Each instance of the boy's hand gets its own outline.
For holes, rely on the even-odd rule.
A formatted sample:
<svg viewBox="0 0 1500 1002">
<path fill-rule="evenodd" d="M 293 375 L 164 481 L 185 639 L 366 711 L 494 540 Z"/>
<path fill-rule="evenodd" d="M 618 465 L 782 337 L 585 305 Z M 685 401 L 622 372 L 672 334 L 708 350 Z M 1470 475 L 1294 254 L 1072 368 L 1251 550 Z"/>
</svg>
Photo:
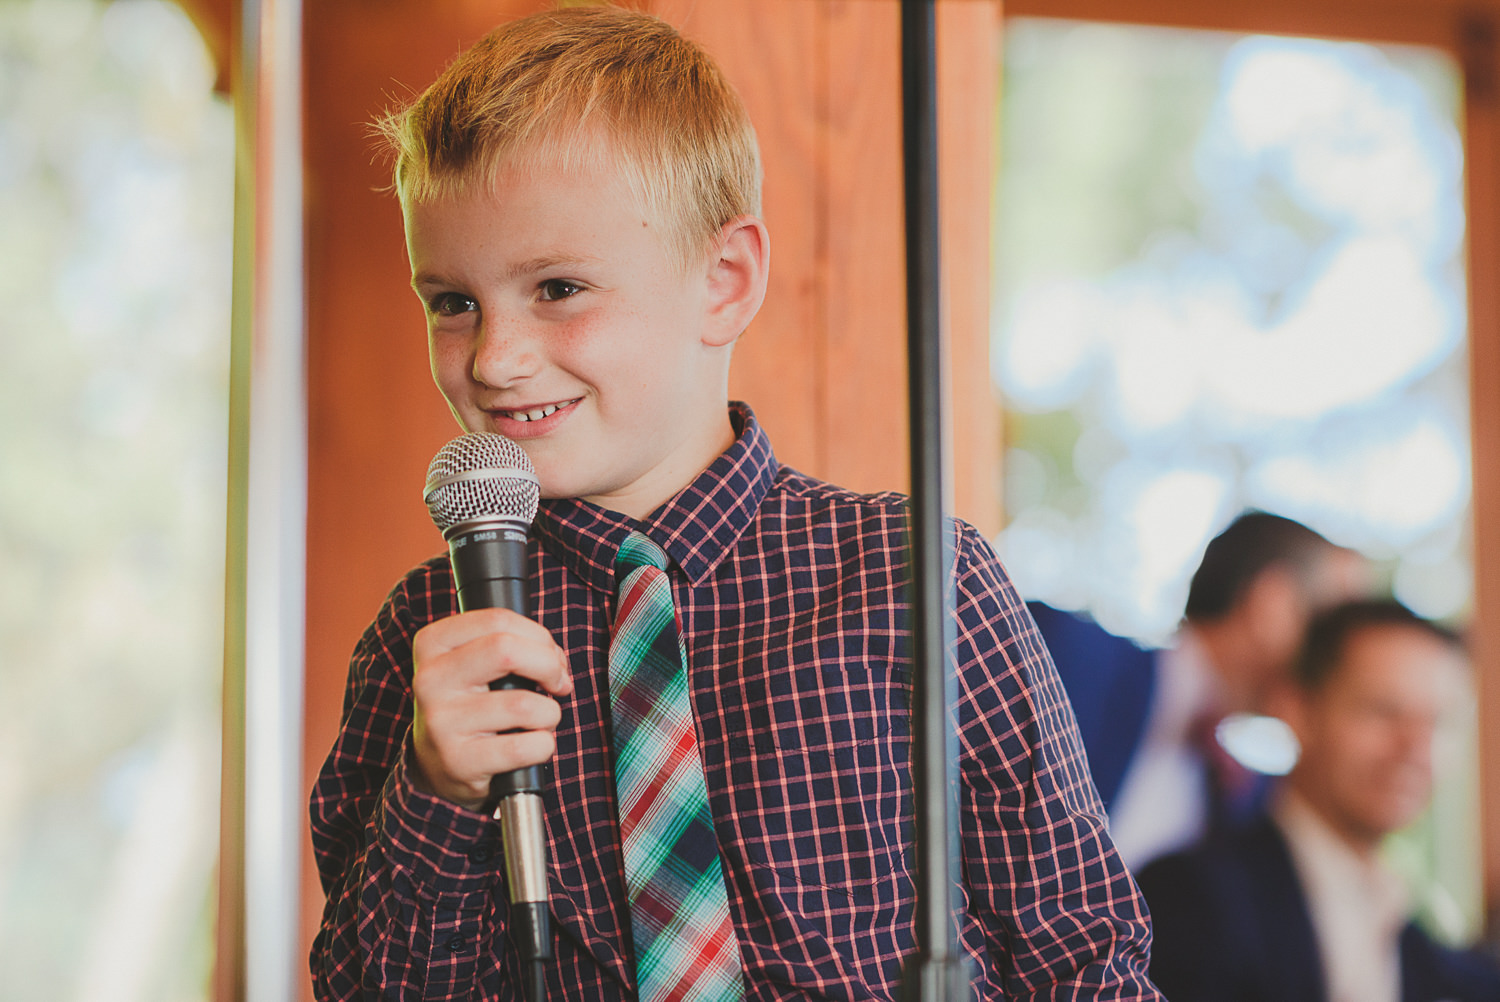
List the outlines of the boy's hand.
<svg viewBox="0 0 1500 1002">
<path fill-rule="evenodd" d="M 566 696 L 574 690 L 565 654 L 542 625 L 514 612 L 502 609 L 479 609 L 436 621 L 414 635 L 414 782 L 423 789 L 472 811 L 481 808 L 488 797 L 491 776 L 548 761 L 555 752 L 554 733 L 562 712 L 554 696 Z M 522 689 L 490 690 L 489 683 L 510 674 L 535 681 L 543 692 Z"/>
</svg>

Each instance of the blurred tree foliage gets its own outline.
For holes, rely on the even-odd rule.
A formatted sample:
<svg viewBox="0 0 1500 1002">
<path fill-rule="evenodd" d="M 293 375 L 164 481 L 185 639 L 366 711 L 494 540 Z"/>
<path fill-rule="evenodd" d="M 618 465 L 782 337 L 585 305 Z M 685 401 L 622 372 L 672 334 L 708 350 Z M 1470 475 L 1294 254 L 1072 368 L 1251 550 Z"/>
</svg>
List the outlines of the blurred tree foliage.
<svg viewBox="0 0 1500 1002">
<path fill-rule="evenodd" d="M 1242 507 L 1257 504 L 1301 520 L 1385 564 L 1398 597 L 1427 615 L 1463 619 L 1472 579 L 1468 514 L 1468 449 L 1459 75 L 1450 58 L 1434 50 L 1035 19 L 1006 22 L 995 212 L 995 377 L 1007 397 L 1006 507 L 1011 523 L 997 543 L 1023 594 L 1092 613 L 1107 628 L 1154 643 L 1169 642 L 1203 544 Z M 1432 811 L 1390 845 L 1390 858 L 1417 886 L 1422 919 L 1444 940 L 1469 938 L 1480 922 L 1475 726 L 1472 715 L 1454 728 Z M 1347 381 L 1348 391 L 1326 393 L 1327 406 L 1269 397 L 1310 373 L 1313 391 Z M 1411 267 L 1354 269 L 1351 283 L 1334 266 L 1353 249 L 1365 265 L 1391 260 Z M 1132 365 L 1151 369 L 1148 392 L 1129 398 Z M 1360 250 L 1399 246 L 1388 258 Z M 1405 509 L 1385 503 L 1410 490 Z M 1270 359 L 1262 372 L 1235 365 Z M 1147 513 L 1150 491 L 1165 501 Z"/>
<path fill-rule="evenodd" d="M 1421 49 L 1038 19 L 1012 19 L 1006 24 L 994 233 L 995 379 L 1008 400 L 1006 506 L 1013 527 L 998 542 L 1024 591 L 1064 607 L 1090 609 L 1109 629 L 1161 643 L 1176 625 L 1189 574 L 1206 540 L 1244 506 L 1272 507 L 1388 564 L 1400 596 L 1426 614 L 1457 618 L 1467 606 L 1467 430 L 1461 154 L 1457 132 L 1458 72 L 1443 54 Z M 1420 460 L 1420 445 L 1436 440 L 1449 464 L 1404 471 L 1406 490 L 1379 496 L 1400 460 Z"/>
<path fill-rule="evenodd" d="M 0 4 L 0 705 L 7 709 L 0 735 L 0 996 L 11 1002 L 99 999 L 184 1000 L 205 998 L 211 936 L 212 870 L 216 850 L 233 158 L 232 109 L 212 91 L 214 72 L 200 39 L 181 10 L 160 0 L 3 0 Z"/>
</svg>

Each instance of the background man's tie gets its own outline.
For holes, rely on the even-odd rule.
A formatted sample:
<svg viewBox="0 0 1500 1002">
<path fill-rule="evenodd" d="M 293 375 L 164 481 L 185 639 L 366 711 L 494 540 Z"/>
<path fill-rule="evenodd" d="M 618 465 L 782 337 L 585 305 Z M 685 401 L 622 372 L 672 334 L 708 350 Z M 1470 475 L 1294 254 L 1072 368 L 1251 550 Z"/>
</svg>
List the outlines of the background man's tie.
<svg viewBox="0 0 1500 1002">
<path fill-rule="evenodd" d="M 633 532 L 622 546 L 616 564 L 618 604 L 608 666 L 613 713 L 615 772 L 639 994 L 642 1002 L 689 1002 L 743 998 L 743 984 L 738 946 L 728 911 L 725 887 L 692 717 L 685 654 L 666 573 L 666 554 L 643 534 Z"/>
</svg>

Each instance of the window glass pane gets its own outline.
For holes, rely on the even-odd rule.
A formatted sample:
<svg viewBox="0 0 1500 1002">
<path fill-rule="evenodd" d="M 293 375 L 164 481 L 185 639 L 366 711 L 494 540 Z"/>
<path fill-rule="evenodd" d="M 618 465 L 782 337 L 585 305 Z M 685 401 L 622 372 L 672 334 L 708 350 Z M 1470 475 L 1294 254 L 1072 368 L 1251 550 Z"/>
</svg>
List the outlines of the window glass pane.
<svg viewBox="0 0 1500 1002">
<path fill-rule="evenodd" d="M 1107 628 L 1150 644 L 1166 643 L 1181 616 L 1189 579 L 1209 539 L 1247 506 L 1293 517 L 1378 561 L 1398 599 L 1430 617 L 1462 621 L 1472 600 L 1460 73 L 1447 55 L 1428 49 L 1035 19 L 1006 22 L 996 237 L 995 380 L 1007 403 L 1006 527 L 997 543 L 1026 597 L 1089 613 Z M 1476 916 L 1472 769 L 1462 769 L 1438 798 L 1461 816 L 1440 851 L 1425 843 L 1419 866 L 1449 868 L 1455 898 L 1432 905 L 1455 929 Z"/>
<path fill-rule="evenodd" d="M 193 1000 L 207 997 L 213 923 L 213 872 L 217 847 L 233 130 L 228 101 L 213 93 L 214 69 L 198 34 L 179 7 L 159 0 L 33 0 L 0 4 L 0 663 L 0 930 L 0 993 L 10 1002 L 73 1000 Z"/>
</svg>

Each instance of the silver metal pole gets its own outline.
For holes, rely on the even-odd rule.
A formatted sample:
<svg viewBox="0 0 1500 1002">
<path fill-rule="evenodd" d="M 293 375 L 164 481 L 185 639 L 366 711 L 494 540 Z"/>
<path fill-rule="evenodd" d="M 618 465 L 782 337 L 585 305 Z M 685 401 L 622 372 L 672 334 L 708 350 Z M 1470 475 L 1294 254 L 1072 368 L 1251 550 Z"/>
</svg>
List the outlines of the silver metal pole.
<svg viewBox="0 0 1500 1002">
<path fill-rule="evenodd" d="M 220 939 L 220 949 L 237 952 L 218 961 L 235 976 L 219 979 L 221 1002 L 285 1002 L 296 997 L 306 970 L 299 930 L 305 596 L 307 459 L 302 163 L 302 0 L 243 0 L 239 78 L 234 89 L 237 128 L 235 301 L 232 334 L 230 483 L 225 684 L 225 825 L 242 825 L 228 832 L 223 885 L 236 899 L 221 902 L 221 917 L 235 932 Z"/>
<path fill-rule="evenodd" d="M 901 7 L 901 45 L 911 463 L 911 594 L 913 653 L 912 757 L 917 871 L 916 932 L 918 952 L 906 961 L 901 992 L 906 1002 L 954 1002 L 971 998 L 971 970 L 959 949 L 954 909 L 959 869 L 957 743 L 952 721 L 957 685 L 947 656 L 954 635 L 950 589 L 952 557 L 947 518 L 939 237 L 935 0 L 903 0 Z"/>
</svg>

